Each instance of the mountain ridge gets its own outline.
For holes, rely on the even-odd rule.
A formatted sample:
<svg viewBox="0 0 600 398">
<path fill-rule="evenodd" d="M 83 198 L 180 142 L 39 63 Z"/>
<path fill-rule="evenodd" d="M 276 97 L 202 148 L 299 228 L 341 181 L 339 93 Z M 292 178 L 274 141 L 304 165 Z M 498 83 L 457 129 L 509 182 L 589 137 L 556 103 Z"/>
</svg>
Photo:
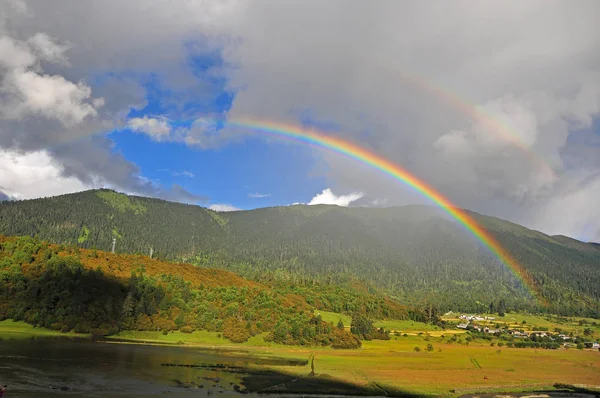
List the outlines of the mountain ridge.
<svg viewBox="0 0 600 398">
<path fill-rule="evenodd" d="M 434 205 L 420 204 L 412 204 L 383 207 L 353 206 L 341 206 L 333 204 L 323 204 L 311 205 L 298 203 L 290 205 L 257 207 L 252 209 L 223 210 L 216 210 L 196 204 L 172 201 L 164 199 L 120 192 L 109 188 L 99 188 L 97 189 L 91 189 L 51 196 L 47 196 L 30 199 L 8 200 L 0 201 L 0 203 L 20 202 L 24 202 L 55 198 L 65 197 L 90 192 L 101 192 L 105 191 L 133 198 L 163 202 L 175 205 L 190 206 L 199 208 L 211 213 L 224 214 L 259 211 L 266 209 L 289 208 L 304 208 L 308 207 L 315 208 L 348 208 L 352 209 L 387 210 L 415 208 L 425 208 L 438 210 L 440 214 L 446 215 L 446 212 Z M 469 214 L 476 217 L 484 217 L 490 219 L 498 220 L 505 224 L 509 224 L 528 231 L 534 234 L 539 234 L 552 239 L 568 240 L 583 244 L 597 246 L 600 250 L 600 242 L 588 241 L 583 241 L 573 237 L 561 234 L 551 235 L 539 230 L 529 228 L 515 222 L 503 219 L 499 217 L 485 214 L 457 206 L 456 208 Z M 452 217 L 448 215 L 448 219 L 452 219 Z"/>
<path fill-rule="evenodd" d="M 441 209 L 425 205 L 415 205 L 381 208 L 295 205 L 226 212 L 217 212 L 200 206 L 123 194 L 111 190 L 103 189 L 32 200 L 0 203 L 0 233 L 8 235 L 28 235 L 58 243 L 74 244 L 84 248 L 95 247 L 109 251 L 115 237 L 117 252 L 147 253 L 152 249 L 157 257 L 231 270 L 256 279 L 268 274 L 278 278 L 340 281 L 354 276 L 372 284 L 404 302 L 418 302 L 432 298 L 443 309 L 484 310 L 503 301 L 512 308 L 592 315 L 600 312 L 600 246 L 562 237 L 555 237 L 497 218 L 465 210 L 483 227 L 531 274 L 535 287 L 550 304 L 550 308 L 542 308 L 509 268 L 498 260 L 485 246 Z"/>
</svg>

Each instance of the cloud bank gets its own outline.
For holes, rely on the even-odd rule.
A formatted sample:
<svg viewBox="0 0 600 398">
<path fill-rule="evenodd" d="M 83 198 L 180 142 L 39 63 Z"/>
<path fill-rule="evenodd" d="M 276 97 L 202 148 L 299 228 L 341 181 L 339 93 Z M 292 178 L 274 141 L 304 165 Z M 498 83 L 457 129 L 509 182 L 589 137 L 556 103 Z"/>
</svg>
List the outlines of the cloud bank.
<svg viewBox="0 0 600 398">
<path fill-rule="evenodd" d="M 45 151 L 30 152 L 26 154 L 4 150 L 0 150 L 0 192 L 4 194 L 3 200 L 9 199 L 30 199 L 80 191 L 94 187 L 94 183 L 86 184 L 75 178 L 64 176 L 61 166 Z"/>
<path fill-rule="evenodd" d="M 244 130 L 217 127 L 187 103 L 206 90 L 207 82 L 199 80 L 189 62 L 192 55 L 216 52 L 220 58 L 211 75 L 226 82 L 226 89 L 236 95 L 223 118 L 252 117 L 288 123 L 336 126 L 327 132 L 369 149 L 404 167 L 460 206 L 515 221 L 549 232 L 600 241 L 600 145 L 598 117 L 600 110 L 600 6 L 597 1 L 536 0 L 510 3 L 498 0 L 441 2 L 393 1 L 364 2 L 296 0 L 282 2 L 242 1 L 208 2 L 204 0 L 136 2 L 130 8 L 115 0 L 91 3 L 65 1 L 9 1 L 0 8 L 0 148 L 11 155 L 5 174 L 20 175 L 30 156 L 47 156 L 68 190 L 74 180 L 87 187 L 99 182 L 147 195 L 181 194 L 184 201 L 187 192 L 153 186 L 143 179 L 137 166 L 118 153 L 106 133 L 127 127 L 160 143 L 174 140 L 200 151 L 244 140 Z M 323 175 L 336 193 L 357 190 L 395 205 L 424 201 L 418 195 L 375 171 L 337 155 L 316 151 L 321 167 L 309 173 Z M 143 108 L 149 97 L 144 81 L 158 78 L 162 88 L 175 94 L 167 100 L 170 109 L 194 123 L 183 129 L 171 125 L 165 117 L 144 115 L 128 118 L 130 110 Z M 22 195 L 30 195 L 11 178 L 4 187 Z"/>
</svg>

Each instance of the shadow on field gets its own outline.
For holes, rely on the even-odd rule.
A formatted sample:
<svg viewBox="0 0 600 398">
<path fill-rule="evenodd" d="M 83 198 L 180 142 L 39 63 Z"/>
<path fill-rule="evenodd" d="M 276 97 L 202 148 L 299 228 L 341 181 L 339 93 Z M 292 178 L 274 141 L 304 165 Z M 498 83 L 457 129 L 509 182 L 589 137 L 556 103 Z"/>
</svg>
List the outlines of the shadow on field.
<svg viewBox="0 0 600 398">
<path fill-rule="evenodd" d="M 271 370 L 248 370 L 247 375 L 243 377 L 244 392 L 251 393 L 262 393 L 266 394 L 275 393 L 322 394 L 350 395 L 361 396 L 388 396 L 414 398 L 423 396 L 387 387 L 376 383 L 372 383 L 367 386 L 361 386 L 334 378 L 325 374 L 318 374 L 314 376 L 302 376 L 288 374 Z"/>
<path fill-rule="evenodd" d="M 373 382 L 365 386 L 355 384 L 334 378 L 326 374 L 306 375 L 295 375 L 273 370 L 260 369 L 244 366 L 237 366 L 233 364 L 184 364 L 164 363 L 160 366 L 171 367 L 183 367 L 201 370 L 221 371 L 229 373 L 237 373 L 241 375 L 241 385 L 234 385 L 233 389 L 240 393 L 279 394 L 304 394 L 317 395 L 321 394 L 351 396 L 405 397 L 410 398 L 415 398 L 424 396 L 400 390 Z M 263 360 L 261 364 L 295 366 L 304 366 L 309 362 L 305 360 L 291 360 L 283 358 L 271 358 Z M 176 380 L 178 387 L 189 388 L 198 387 L 195 383 L 186 383 Z M 213 381 L 219 381 L 218 377 Z"/>
</svg>

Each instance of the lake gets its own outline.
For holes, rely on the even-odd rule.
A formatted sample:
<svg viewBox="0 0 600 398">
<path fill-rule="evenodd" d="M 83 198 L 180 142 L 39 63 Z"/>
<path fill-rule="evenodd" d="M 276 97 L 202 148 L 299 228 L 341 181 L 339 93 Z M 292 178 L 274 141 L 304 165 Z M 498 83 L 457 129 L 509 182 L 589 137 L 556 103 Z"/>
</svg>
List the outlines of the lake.
<svg viewBox="0 0 600 398">
<path fill-rule="evenodd" d="M 234 389 L 242 387 L 242 378 L 249 375 L 244 369 L 252 365 L 286 363 L 285 359 L 255 358 L 239 353 L 228 353 L 212 350 L 173 346 L 157 346 L 138 344 L 124 344 L 104 342 L 94 342 L 84 339 L 50 338 L 37 337 L 29 339 L 5 339 L 0 342 L 0 384 L 8 384 L 7 397 L 144 397 L 156 395 L 169 396 L 240 396 Z M 181 365 L 193 365 L 197 367 L 186 367 Z"/>
</svg>

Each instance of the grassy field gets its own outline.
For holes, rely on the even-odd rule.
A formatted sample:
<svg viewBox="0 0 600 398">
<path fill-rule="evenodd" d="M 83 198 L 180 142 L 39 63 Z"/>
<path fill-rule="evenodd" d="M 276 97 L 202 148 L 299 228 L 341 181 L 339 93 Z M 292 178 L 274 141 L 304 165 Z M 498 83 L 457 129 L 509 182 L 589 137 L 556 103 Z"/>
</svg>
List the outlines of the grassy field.
<svg viewBox="0 0 600 398">
<path fill-rule="evenodd" d="M 310 355 L 315 354 L 315 371 L 319 377 L 349 383 L 370 391 L 389 392 L 436 396 L 451 396 L 476 391 L 513 391 L 551 388 L 554 383 L 600 385 L 600 351 L 565 349 L 555 350 L 490 347 L 490 341 L 474 340 L 468 344 L 447 344 L 448 339 L 434 336 L 434 332 L 450 332 L 432 330 L 429 334 L 401 336 L 394 336 L 388 341 L 364 341 L 362 348 L 354 350 L 337 350 L 330 348 L 291 346 L 265 343 L 262 335 L 255 336 L 246 343 L 234 344 L 212 332 L 199 331 L 189 334 L 174 332 L 164 335 L 160 332 L 122 332 L 112 337 L 117 339 L 164 344 L 181 344 L 197 347 L 215 347 L 238 352 L 241 347 L 246 355 L 308 360 Z M 63 333 L 32 327 L 21 322 L 3 321 L 0 325 L 0 336 L 65 336 Z M 291 366 L 269 365 L 263 369 L 301 377 L 306 381 L 310 366 Z M 414 326 L 409 323 L 389 323 L 408 331 L 408 327 Z M 414 350 L 419 346 L 420 352 Z"/>
<path fill-rule="evenodd" d="M 563 350 L 524 349 L 491 347 L 489 341 L 473 340 L 468 344 L 446 344 L 447 338 L 437 337 L 434 329 L 429 335 L 394 336 L 388 341 L 364 341 L 361 350 L 336 350 L 331 348 L 288 346 L 265 343 L 260 335 L 243 344 L 233 344 L 211 332 L 195 332 L 187 335 L 176 332 L 164 336 L 158 332 L 124 332 L 114 337 L 127 338 L 139 338 L 166 343 L 182 342 L 194 346 L 219 346 L 226 348 L 244 347 L 244 351 L 253 356 L 269 356 L 296 359 L 308 359 L 311 354 L 315 355 L 315 368 L 318 375 L 350 383 L 375 392 L 397 392 L 432 396 L 461 394 L 471 391 L 514 391 L 552 388 L 554 383 L 600 385 L 600 353 L 589 350 Z M 267 369 L 303 377 L 311 371 L 309 367 L 287 366 L 272 366 Z M 450 331 L 436 331 L 447 335 Z M 427 348 L 429 343 L 432 347 L 430 352 Z M 419 347 L 420 352 L 415 352 L 415 347 Z"/>
<path fill-rule="evenodd" d="M 468 345 L 446 344 L 440 339 L 430 337 L 428 342 L 421 336 L 394 337 L 389 341 L 379 341 L 363 342 L 363 349 L 355 350 L 312 349 L 299 347 L 271 347 L 260 352 L 278 356 L 287 356 L 297 358 L 307 358 L 313 352 L 316 357 L 315 364 L 316 372 L 365 387 L 371 385 L 378 385 L 385 389 L 402 391 L 408 393 L 431 395 L 447 395 L 452 390 L 466 391 L 479 389 L 490 390 L 514 390 L 540 388 L 548 388 L 556 383 L 600 385 L 600 353 L 580 350 L 545 350 L 490 347 L 488 342 L 472 342 Z M 287 370 L 301 374 L 310 370 L 296 367 Z M 432 344 L 432 352 L 427 352 L 427 344 Z M 421 351 L 415 352 L 414 347 L 419 347 Z"/>
<path fill-rule="evenodd" d="M 195 331 L 192 333 L 183 333 L 176 330 L 165 335 L 161 332 L 149 331 L 122 331 L 117 334 L 108 336 L 106 340 L 121 340 L 135 342 L 143 342 L 163 344 L 176 344 L 210 346 L 232 346 L 267 347 L 277 345 L 277 344 L 263 341 L 266 333 L 251 337 L 247 342 L 241 343 L 233 343 L 227 339 L 222 337 L 220 333 L 205 331 Z"/>
<path fill-rule="evenodd" d="M 337 325 L 339 320 L 341 319 L 345 326 L 345 327 L 349 328 L 351 324 L 351 317 L 348 315 L 325 311 L 319 310 L 315 310 L 314 313 L 315 315 L 320 314 L 323 321 Z"/>
<path fill-rule="evenodd" d="M 51 336 L 84 337 L 89 337 L 89 335 L 70 332 L 66 333 L 43 328 L 37 328 L 24 322 L 17 322 L 10 320 L 0 321 L 0 338 L 29 338 L 35 336 Z"/>
<path fill-rule="evenodd" d="M 440 335 L 444 333 L 442 329 L 434 325 L 408 320 L 381 320 L 373 322 L 374 326 L 378 328 L 382 327 L 393 332 L 398 332 L 410 334 L 417 334 L 420 332 Z M 337 325 L 338 321 L 341 319 L 347 329 L 349 329 L 351 322 L 351 317 L 348 315 L 325 311 L 315 310 L 315 315 L 319 313 L 324 321 Z M 457 332 L 462 333 L 462 331 L 458 331 Z"/>
<path fill-rule="evenodd" d="M 406 332 L 411 333 L 439 331 L 442 329 L 434 325 L 408 320 L 383 320 L 374 322 L 374 326 L 378 328 L 382 327 L 387 330 L 394 332 L 398 331 L 403 333 Z"/>
</svg>

